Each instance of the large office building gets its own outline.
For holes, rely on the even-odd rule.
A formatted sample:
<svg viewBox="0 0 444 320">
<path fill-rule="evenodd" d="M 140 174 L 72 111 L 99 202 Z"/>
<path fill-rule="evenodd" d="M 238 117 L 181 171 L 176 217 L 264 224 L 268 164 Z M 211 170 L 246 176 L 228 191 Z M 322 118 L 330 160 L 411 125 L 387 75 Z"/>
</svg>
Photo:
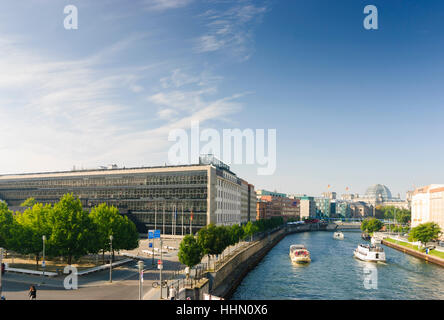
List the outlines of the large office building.
<svg viewBox="0 0 444 320">
<path fill-rule="evenodd" d="M 412 227 L 415 227 L 421 224 L 429 222 L 436 222 L 444 231 L 444 184 L 433 184 L 425 187 L 417 188 L 413 193 L 411 204 L 412 209 L 411 224 Z"/>
<path fill-rule="evenodd" d="M 194 165 L 152 167 L 130 168 L 117 168 L 46 173 L 6 175 L 0 176 L 0 199 L 5 200 L 12 209 L 18 208 L 23 201 L 32 196 L 39 202 L 54 204 L 66 193 L 72 193 L 80 199 L 84 208 L 88 210 L 102 202 L 117 207 L 121 213 L 128 216 L 136 225 L 140 233 L 144 233 L 150 229 L 158 229 L 165 234 L 189 234 L 191 227 L 193 234 L 207 224 L 226 225 L 240 224 L 255 216 L 256 202 L 254 187 L 248 184 L 247 197 L 243 196 L 242 181 L 231 171 L 229 166 L 212 157 L 201 157 L 199 163 Z M 250 208 L 250 212 L 242 212 L 242 208 Z M 255 208 L 252 215 L 251 208 Z"/>
</svg>

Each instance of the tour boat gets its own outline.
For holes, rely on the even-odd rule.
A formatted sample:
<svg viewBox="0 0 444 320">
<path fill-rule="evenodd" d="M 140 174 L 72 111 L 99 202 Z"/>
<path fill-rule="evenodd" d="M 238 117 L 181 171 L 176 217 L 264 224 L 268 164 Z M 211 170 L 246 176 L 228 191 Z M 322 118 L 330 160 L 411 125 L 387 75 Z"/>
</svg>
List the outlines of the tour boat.
<svg viewBox="0 0 444 320">
<path fill-rule="evenodd" d="M 338 231 L 339 232 L 334 232 L 333 237 L 335 239 L 339 240 L 343 240 L 344 238 L 344 234 L 342 232 Z"/>
<path fill-rule="evenodd" d="M 291 245 L 290 247 L 290 251 L 289 255 L 292 262 L 295 263 L 308 263 L 311 261 L 310 256 L 310 252 L 306 249 L 304 245 Z"/>
<path fill-rule="evenodd" d="M 374 245 L 362 244 L 360 244 L 357 249 L 355 249 L 354 253 L 354 257 L 364 261 L 377 262 L 385 262 L 386 260 L 385 253 L 382 247 Z"/>
</svg>

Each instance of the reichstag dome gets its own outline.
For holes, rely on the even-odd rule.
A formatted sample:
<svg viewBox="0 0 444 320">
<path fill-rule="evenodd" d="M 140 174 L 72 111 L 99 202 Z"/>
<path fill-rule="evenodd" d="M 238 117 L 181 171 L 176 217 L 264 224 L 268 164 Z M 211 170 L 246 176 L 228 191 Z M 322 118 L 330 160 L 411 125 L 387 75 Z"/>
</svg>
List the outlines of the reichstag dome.
<svg viewBox="0 0 444 320">
<path fill-rule="evenodd" d="M 389 189 L 389 188 L 384 185 L 378 184 L 372 186 L 367 189 L 365 194 L 365 198 L 374 199 L 384 202 L 392 200 L 392 195 Z"/>
</svg>

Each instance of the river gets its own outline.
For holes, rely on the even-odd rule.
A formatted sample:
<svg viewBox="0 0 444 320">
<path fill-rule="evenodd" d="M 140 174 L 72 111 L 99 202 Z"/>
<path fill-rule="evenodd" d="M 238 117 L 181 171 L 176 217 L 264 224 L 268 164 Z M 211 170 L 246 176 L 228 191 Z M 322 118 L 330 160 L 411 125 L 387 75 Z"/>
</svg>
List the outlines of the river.
<svg viewBox="0 0 444 320">
<path fill-rule="evenodd" d="M 386 253 L 387 264 L 363 262 L 353 258 L 353 252 L 359 243 L 363 242 L 358 231 L 344 231 L 345 240 L 336 240 L 332 238 L 334 232 L 319 231 L 291 234 L 282 239 L 243 280 L 236 290 L 231 299 L 236 300 L 244 300 L 251 299 L 255 300 L 328 299 L 422 299 L 444 299 L 444 268 L 431 264 L 388 247 L 382 245 Z M 304 244 L 311 253 L 312 262 L 307 265 L 293 265 L 289 258 L 289 247 L 293 244 Z"/>
</svg>

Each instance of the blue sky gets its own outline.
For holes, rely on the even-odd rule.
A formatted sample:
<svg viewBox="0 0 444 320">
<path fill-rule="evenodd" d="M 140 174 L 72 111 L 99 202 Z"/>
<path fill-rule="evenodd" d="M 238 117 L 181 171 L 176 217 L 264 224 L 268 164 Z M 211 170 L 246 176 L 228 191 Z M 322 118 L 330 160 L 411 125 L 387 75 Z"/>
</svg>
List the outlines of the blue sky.
<svg viewBox="0 0 444 320">
<path fill-rule="evenodd" d="M 439 0 L 421 2 L 410 0 L 368 1 L 352 0 L 331 1 L 321 0 L 137 0 L 129 2 L 120 0 L 92 1 L 27 0 L 3 2 L 0 14 L 0 107 L 2 123 L 0 127 L 0 174 L 7 173 L 64 170 L 82 166 L 87 168 L 112 163 L 124 166 L 159 165 L 167 161 L 168 134 L 172 128 L 189 128 L 191 120 L 200 120 L 201 126 L 221 130 L 225 128 L 277 129 L 277 169 L 273 176 L 257 176 L 255 166 L 235 165 L 232 169 L 258 187 L 285 192 L 318 195 L 330 186 L 341 194 L 348 185 L 352 192 L 363 193 L 367 186 L 378 183 L 386 184 L 396 195 L 417 186 L 444 182 L 443 85 L 444 66 L 443 57 L 444 3 Z M 379 29 L 371 31 L 363 29 L 363 8 L 369 4 L 376 5 L 379 15 Z M 79 13 L 79 30 L 63 29 L 63 8 L 70 4 L 77 6 Z"/>
</svg>

